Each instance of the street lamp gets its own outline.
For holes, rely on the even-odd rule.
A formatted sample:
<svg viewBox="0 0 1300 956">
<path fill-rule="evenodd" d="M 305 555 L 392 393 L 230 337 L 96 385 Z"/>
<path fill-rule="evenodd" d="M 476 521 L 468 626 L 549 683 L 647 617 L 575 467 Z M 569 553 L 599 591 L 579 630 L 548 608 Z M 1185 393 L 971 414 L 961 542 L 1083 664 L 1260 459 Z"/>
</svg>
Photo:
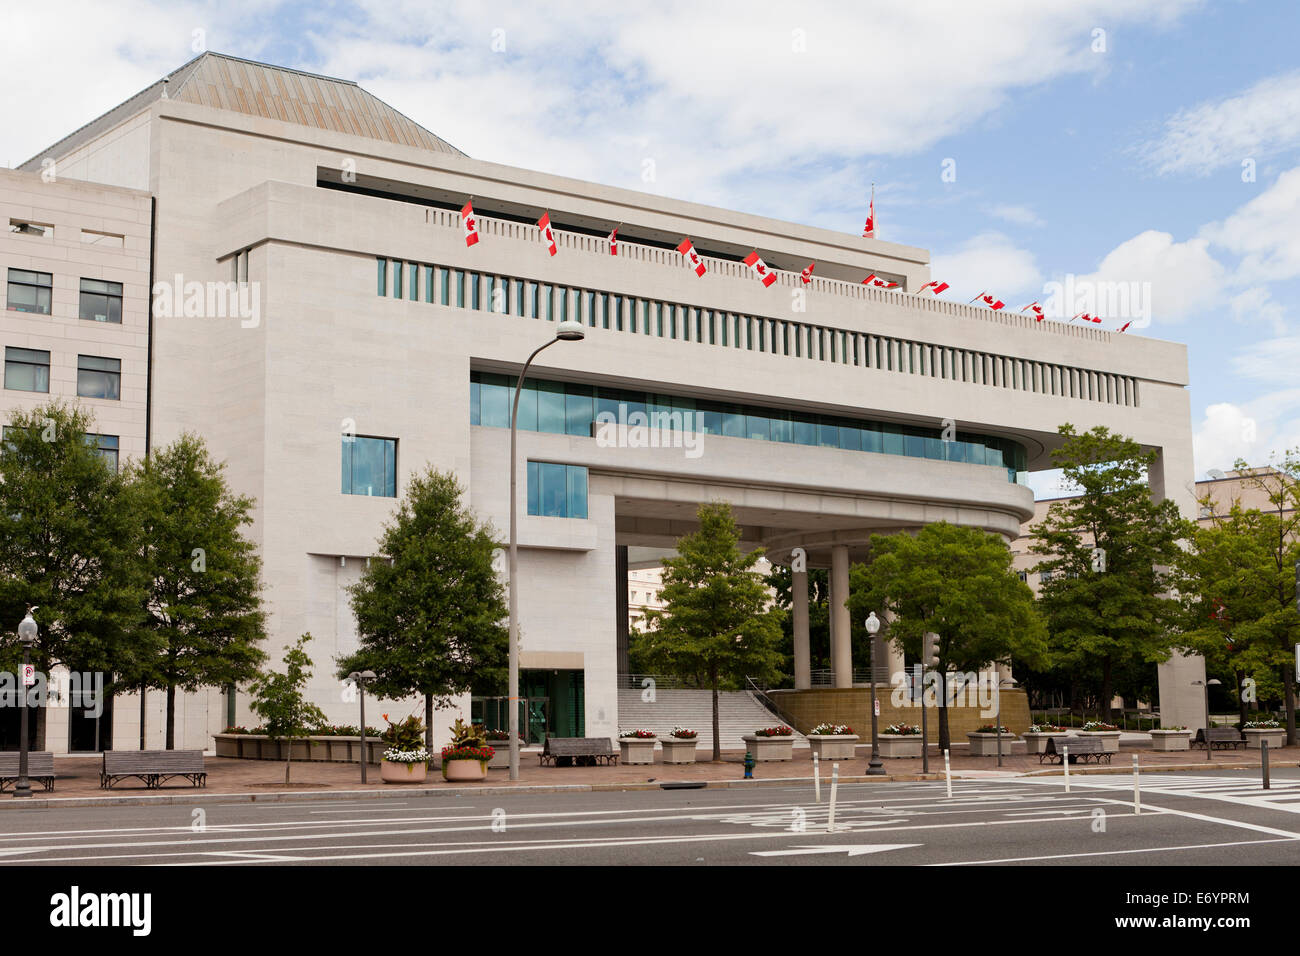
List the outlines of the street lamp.
<svg viewBox="0 0 1300 956">
<path fill-rule="evenodd" d="M 543 350 L 560 341 L 581 341 L 585 336 L 585 328 L 579 321 L 565 320 L 557 324 L 554 338 L 535 349 L 525 363 L 518 377 L 514 395 L 510 422 L 509 491 L 509 565 L 508 569 L 509 619 L 509 648 L 508 693 L 510 745 L 509 750 L 509 780 L 518 781 L 519 771 L 519 726 L 518 697 L 519 693 L 517 588 L 516 581 L 517 559 L 517 469 L 516 465 L 517 417 L 520 396 L 528 369 L 535 358 Z"/>
<path fill-rule="evenodd" d="M 377 675 L 371 670 L 359 672 L 355 671 L 349 674 L 347 679 L 351 681 L 359 689 L 360 695 L 361 775 L 361 781 L 364 785 L 367 781 L 367 765 L 368 761 L 365 714 L 365 686 L 376 679 Z"/>
<path fill-rule="evenodd" d="M 866 773 L 870 775 L 880 775 L 884 773 L 879 754 L 878 715 L 878 704 L 876 696 L 874 661 L 874 648 L 875 638 L 881 627 L 881 623 L 873 610 L 868 616 L 865 622 L 865 626 L 869 636 L 869 679 L 871 690 L 872 711 L 871 716 L 872 746 L 871 756 Z"/>
<path fill-rule="evenodd" d="M 997 685 L 998 689 L 996 715 L 997 753 L 998 767 L 1002 768 L 1002 759 L 1003 755 L 1001 742 L 1002 728 L 1000 716 L 1001 710 L 1001 690 L 1004 686 L 1010 688 L 1015 686 L 1017 682 L 1012 678 L 1000 679 Z"/>
<path fill-rule="evenodd" d="M 1205 721 L 1204 740 L 1207 757 L 1207 761 L 1212 761 L 1212 745 L 1210 740 L 1209 691 L 1209 686 L 1220 686 L 1222 682 L 1217 679 L 1210 679 L 1207 681 L 1193 681 L 1191 686 L 1204 686 L 1204 707 Z"/>
<path fill-rule="evenodd" d="M 14 798 L 30 798 L 32 793 L 28 776 L 28 693 L 27 672 L 30 665 L 30 651 L 37 642 L 38 636 L 38 627 L 32 616 L 32 612 L 38 608 L 33 607 L 29 609 L 17 629 L 18 638 L 22 646 L 22 675 L 20 681 L 20 739 L 18 777 L 14 792 Z"/>
</svg>

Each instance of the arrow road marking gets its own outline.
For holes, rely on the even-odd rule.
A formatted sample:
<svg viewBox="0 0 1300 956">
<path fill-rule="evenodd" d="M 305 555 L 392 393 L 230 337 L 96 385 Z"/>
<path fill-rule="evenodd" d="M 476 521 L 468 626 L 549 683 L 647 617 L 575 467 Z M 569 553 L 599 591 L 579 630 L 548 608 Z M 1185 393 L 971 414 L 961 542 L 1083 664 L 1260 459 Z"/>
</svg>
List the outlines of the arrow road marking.
<svg viewBox="0 0 1300 956">
<path fill-rule="evenodd" d="M 850 857 L 872 854 L 892 850 L 916 847 L 922 844 L 891 844 L 887 845 L 838 845 L 804 846 L 783 850 L 750 852 L 751 856 L 770 857 L 832 853 L 846 853 Z"/>
</svg>

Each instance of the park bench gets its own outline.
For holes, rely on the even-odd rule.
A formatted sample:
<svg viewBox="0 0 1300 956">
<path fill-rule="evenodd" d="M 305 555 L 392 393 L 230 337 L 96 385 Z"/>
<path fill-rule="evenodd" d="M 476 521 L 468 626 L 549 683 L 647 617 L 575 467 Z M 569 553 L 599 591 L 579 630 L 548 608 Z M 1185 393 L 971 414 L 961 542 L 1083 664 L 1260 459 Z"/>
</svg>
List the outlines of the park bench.
<svg viewBox="0 0 1300 956">
<path fill-rule="evenodd" d="M 567 766 L 591 766 L 603 762 L 607 764 L 618 764 L 619 755 L 608 738 L 547 738 L 544 743 L 543 751 L 539 755 L 540 765 Z"/>
<path fill-rule="evenodd" d="M 46 792 L 53 791 L 55 778 L 52 752 L 28 752 L 28 777 L 30 781 L 39 782 Z M 0 793 L 17 784 L 20 753 L 16 752 L 2 752 L 0 756 Z"/>
<path fill-rule="evenodd" d="M 1048 738 L 1044 754 L 1039 755 L 1040 764 L 1046 761 L 1050 763 L 1061 763 L 1067 750 L 1070 763 L 1086 762 L 1090 759 L 1098 763 L 1103 762 L 1110 763 L 1112 754 L 1104 751 L 1102 739 L 1078 736 L 1056 736 Z"/>
<path fill-rule="evenodd" d="M 207 785 L 202 750 L 164 750 L 160 751 L 104 751 L 100 785 L 107 790 L 123 779 L 136 778 L 143 782 L 147 788 L 158 789 L 164 781 L 173 777 L 184 777 L 196 787 Z"/>
<path fill-rule="evenodd" d="M 1229 747 L 1237 748 L 1245 744 L 1243 736 L 1237 729 L 1230 727 L 1212 727 L 1208 729 L 1209 745 L 1215 749 L 1225 749 Z M 1203 748 L 1206 746 L 1206 731 L 1199 728 L 1191 746 Z"/>
</svg>

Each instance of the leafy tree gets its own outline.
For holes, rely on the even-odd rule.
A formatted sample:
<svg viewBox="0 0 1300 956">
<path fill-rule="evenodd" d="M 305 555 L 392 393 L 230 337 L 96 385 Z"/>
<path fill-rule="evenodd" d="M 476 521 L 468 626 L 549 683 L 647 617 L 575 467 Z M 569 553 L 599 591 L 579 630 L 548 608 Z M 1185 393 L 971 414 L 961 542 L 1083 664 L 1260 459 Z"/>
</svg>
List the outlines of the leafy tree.
<svg viewBox="0 0 1300 956">
<path fill-rule="evenodd" d="M 1179 541 L 1190 537 L 1191 529 L 1172 500 L 1153 501 L 1147 476 L 1158 455 L 1143 451 L 1139 443 L 1099 426 L 1082 434 L 1066 423 L 1058 429 L 1065 442 L 1051 454 L 1054 464 L 1063 470 L 1065 483 L 1079 494 L 1052 504 L 1046 517 L 1035 528 L 1031 551 L 1044 558 L 1034 569 L 1047 575 L 1039 593 L 1051 634 L 1051 664 L 1077 671 L 1095 660 L 1101 667 L 1099 697 L 1104 713 L 1110 715 L 1116 666 L 1137 660 L 1150 664 L 1168 659 L 1172 648 L 1181 644 L 1178 634 L 1179 604 L 1171 595 L 1177 583 L 1174 571 L 1181 553 Z M 1094 571 L 1094 549 L 1100 547 L 1104 562 Z"/>
<path fill-rule="evenodd" d="M 499 546 L 489 526 L 479 522 L 463 503 L 464 490 L 453 475 L 430 470 L 413 478 L 392 522 L 386 525 L 379 545 L 380 557 L 370 562 L 350 594 L 360 637 L 360 650 L 337 661 L 340 678 L 355 670 L 373 670 L 378 676 L 372 687 L 378 695 L 397 698 L 417 693 L 424 696 L 426 745 L 432 753 L 433 707 L 449 706 L 451 697 L 468 692 L 475 681 L 504 683 L 508 665 L 508 613 L 500 580 L 493 568 L 493 553 Z"/>
<path fill-rule="evenodd" d="M 893 612 L 885 635 L 913 656 L 921 657 L 926 634 L 936 634 L 934 652 L 937 658 L 940 748 L 949 749 L 947 672 L 976 672 L 992 663 L 1016 658 L 1031 664 L 1040 661 L 1045 650 L 1043 624 L 1037 612 L 1031 589 L 1012 572 L 1012 554 L 1003 539 L 981 530 L 940 522 L 924 526 L 917 534 L 898 533 L 871 537 L 871 561 L 851 568 L 849 607 L 854 619 L 864 619 L 872 610 Z"/>
<path fill-rule="evenodd" d="M 313 662 L 304 648 L 312 639 L 310 633 L 305 633 L 292 645 L 287 648 L 283 658 L 285 672 L 265 671 L 253 680 L 250 686 L 253 696 L 250 706 L 262 719 L 268 735 L 286 741 L 285 785 L 290 783 L 293 740 L 308 737 L 312 729 L 327 722 L 325 714 L 316 704 L 309 701 L 303 691 L 312 674 Z"/>
<path fill-rule="evenodd" d="M 665 674 L 703 675 L 707 687 L 712 690 L 713 761 L 720 761 L 719 690 L 723 685 L 738 686 L 746 676 L 765 681 L 777 678 L 782 658 L 778 649 L 785 610 L 769 606 L 770 598 L 762 575 L 754 570 L 761 548 L 744 555 L 739 548 L 740 533 L 727 503 L 702 504 L 698 510 L 699 530 L 678 540 L 677 557 L 664 560 L 663 609 L 646 611 L 648 632 L 638 639 L 646 659 Z"/>
<path fill-rule="evenodd" d="M 260 561 L 254 544 L 241 533 L 252 521 L 253 499 L 231 494 L 223 475 L 224 465 L 211 459 L 201 438 L 187 433 L 131 470 L 144 534 L 142 556 L 150 581 L 144 608 L 144 630 L 150 633 L 160 652 L 140 664 L 137 684 L 166 690 L 166 749 L 174 748 L 176 691 L 243 683 L 253 676 L 265 656 L 257 646 L 265 636 L 259 581 Z"/>
<path fill-rule="evenodd" d="M 93 419 L 79 407 L 54 402 L 28 411 L 12 410 L 0 459 L 0 593 L 0 621 L 13 623 L 0 629 L 10 635 L 28 606 L 35 605 L 40 632 L 31 662 L 46 675 L 54 665 L 106 673 L 108 685 L 142 649 L 129 633 L 138 617 L 146 584 L 136 553 L 140 534 L 134 506 L 124 480 L 86 440 Z M 45 712 L 43 707 L 35 713 L 38 747 L 44 747 Z M 16 639 L 10 639 L 3 650 L 7 666 L 20 654 Z"/>
</svg>

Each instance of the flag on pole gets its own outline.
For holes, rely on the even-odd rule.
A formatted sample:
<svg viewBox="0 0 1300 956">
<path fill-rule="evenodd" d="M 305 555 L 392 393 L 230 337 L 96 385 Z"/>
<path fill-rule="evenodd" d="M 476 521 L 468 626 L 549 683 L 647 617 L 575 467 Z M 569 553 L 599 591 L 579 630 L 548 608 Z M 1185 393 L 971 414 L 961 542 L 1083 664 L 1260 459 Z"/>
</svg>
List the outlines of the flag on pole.
<svg viewBox="0 0 1300 956">
<path fill-rule="evenodd" d="M 864 227 L 863 237 L 868 238 L 875 238 L 874 197 L 874 183 L 873 183 L 868 215 Z"/>
<path fill-rule="evenodd" d="M 469 247 L 476 244 L 479 240 L 478 224 L 472 206 L 472 199 L 464 205 L 461 211 L 463 229 L 466 246 Z"/>
<path fill-rule="evenodd" d="M 548 249 L 549 253 L 553 258 L 557 253 L 557 246 L 549 218 L 549 210 L 542 215 L 537 224 L 540 229 L 543 240 L 548 243 Z"/>
<path fill-rule="evenodd" d="M 1020 310 L 1021 314 L 1027 311 L 1032 311 L 1037 321 L 1042 322 L 1045 316 L 1041 305 L 1036 300 Z"/>
<path fill-rule="evenodd" d="M 677 247 L 677 251 L 683 255 L 699 277 L 703 276 L 707 270 L 705 266 L 698 256 L 690 239 L 687 237 L 682 240 Z"/>
<path fill-rule="evenodd" d="M 770 287 L 776 280 L 776 275 L 768 268 L 755 249 L 743 260 L 762 282 L 765 287 Z"/>
<path fill-rule="evenodd" d="M 945 282 L 935 281 L 931 281 L 923 285 L 917 292 L 918 295 L 928 290 L 932 292 L 936 296 L 949 288 L 949 284 Z"/>
<path fill-rule="evenodd" d="M 809 284 L 811 281 L 813 270 L 814 270 L 815 262 L 811 262 L 802 270 L 800 278 L 803 284 Z"/>
<path fill-rule="evenodd" d="M 610 255 L 613 256 L 617 256 L 617 235 L 618 227 L 615 227 L 611 232 L 608 238 Z"/>
<path fill-rule="evenodd" d="M 878 277 L 873 273 L 863 280 L 861 284 L 865 284 L 873 287 L 886 289 L 897 288 L 898 284 Z"/>
<path fill-rule="evenodd" d="M 994 311 L 1000 310 L 1005 307 L 1005 303 L 991 294 L 983 292 L 970 301 L 973 303 L 978 300 Z"/>
<path fill-rule="evenodd" d="M 1131 320 L 1124 323 L 1124 325 L 1118 329 L 1118 332 L 1121 333 L 1125 332 L 1131 325 Z"/>
<path fill-rule="evenodd" d="M 1076 319 L 1081 318 L 1086 322 L 1090 322 L 1100 324 L 1103 320 L 1099 317 L 1090 315 L 1086 312 L 1081 312 L 1072 317 L 1069 321 L 1072 322 Z"/>
</svg>

